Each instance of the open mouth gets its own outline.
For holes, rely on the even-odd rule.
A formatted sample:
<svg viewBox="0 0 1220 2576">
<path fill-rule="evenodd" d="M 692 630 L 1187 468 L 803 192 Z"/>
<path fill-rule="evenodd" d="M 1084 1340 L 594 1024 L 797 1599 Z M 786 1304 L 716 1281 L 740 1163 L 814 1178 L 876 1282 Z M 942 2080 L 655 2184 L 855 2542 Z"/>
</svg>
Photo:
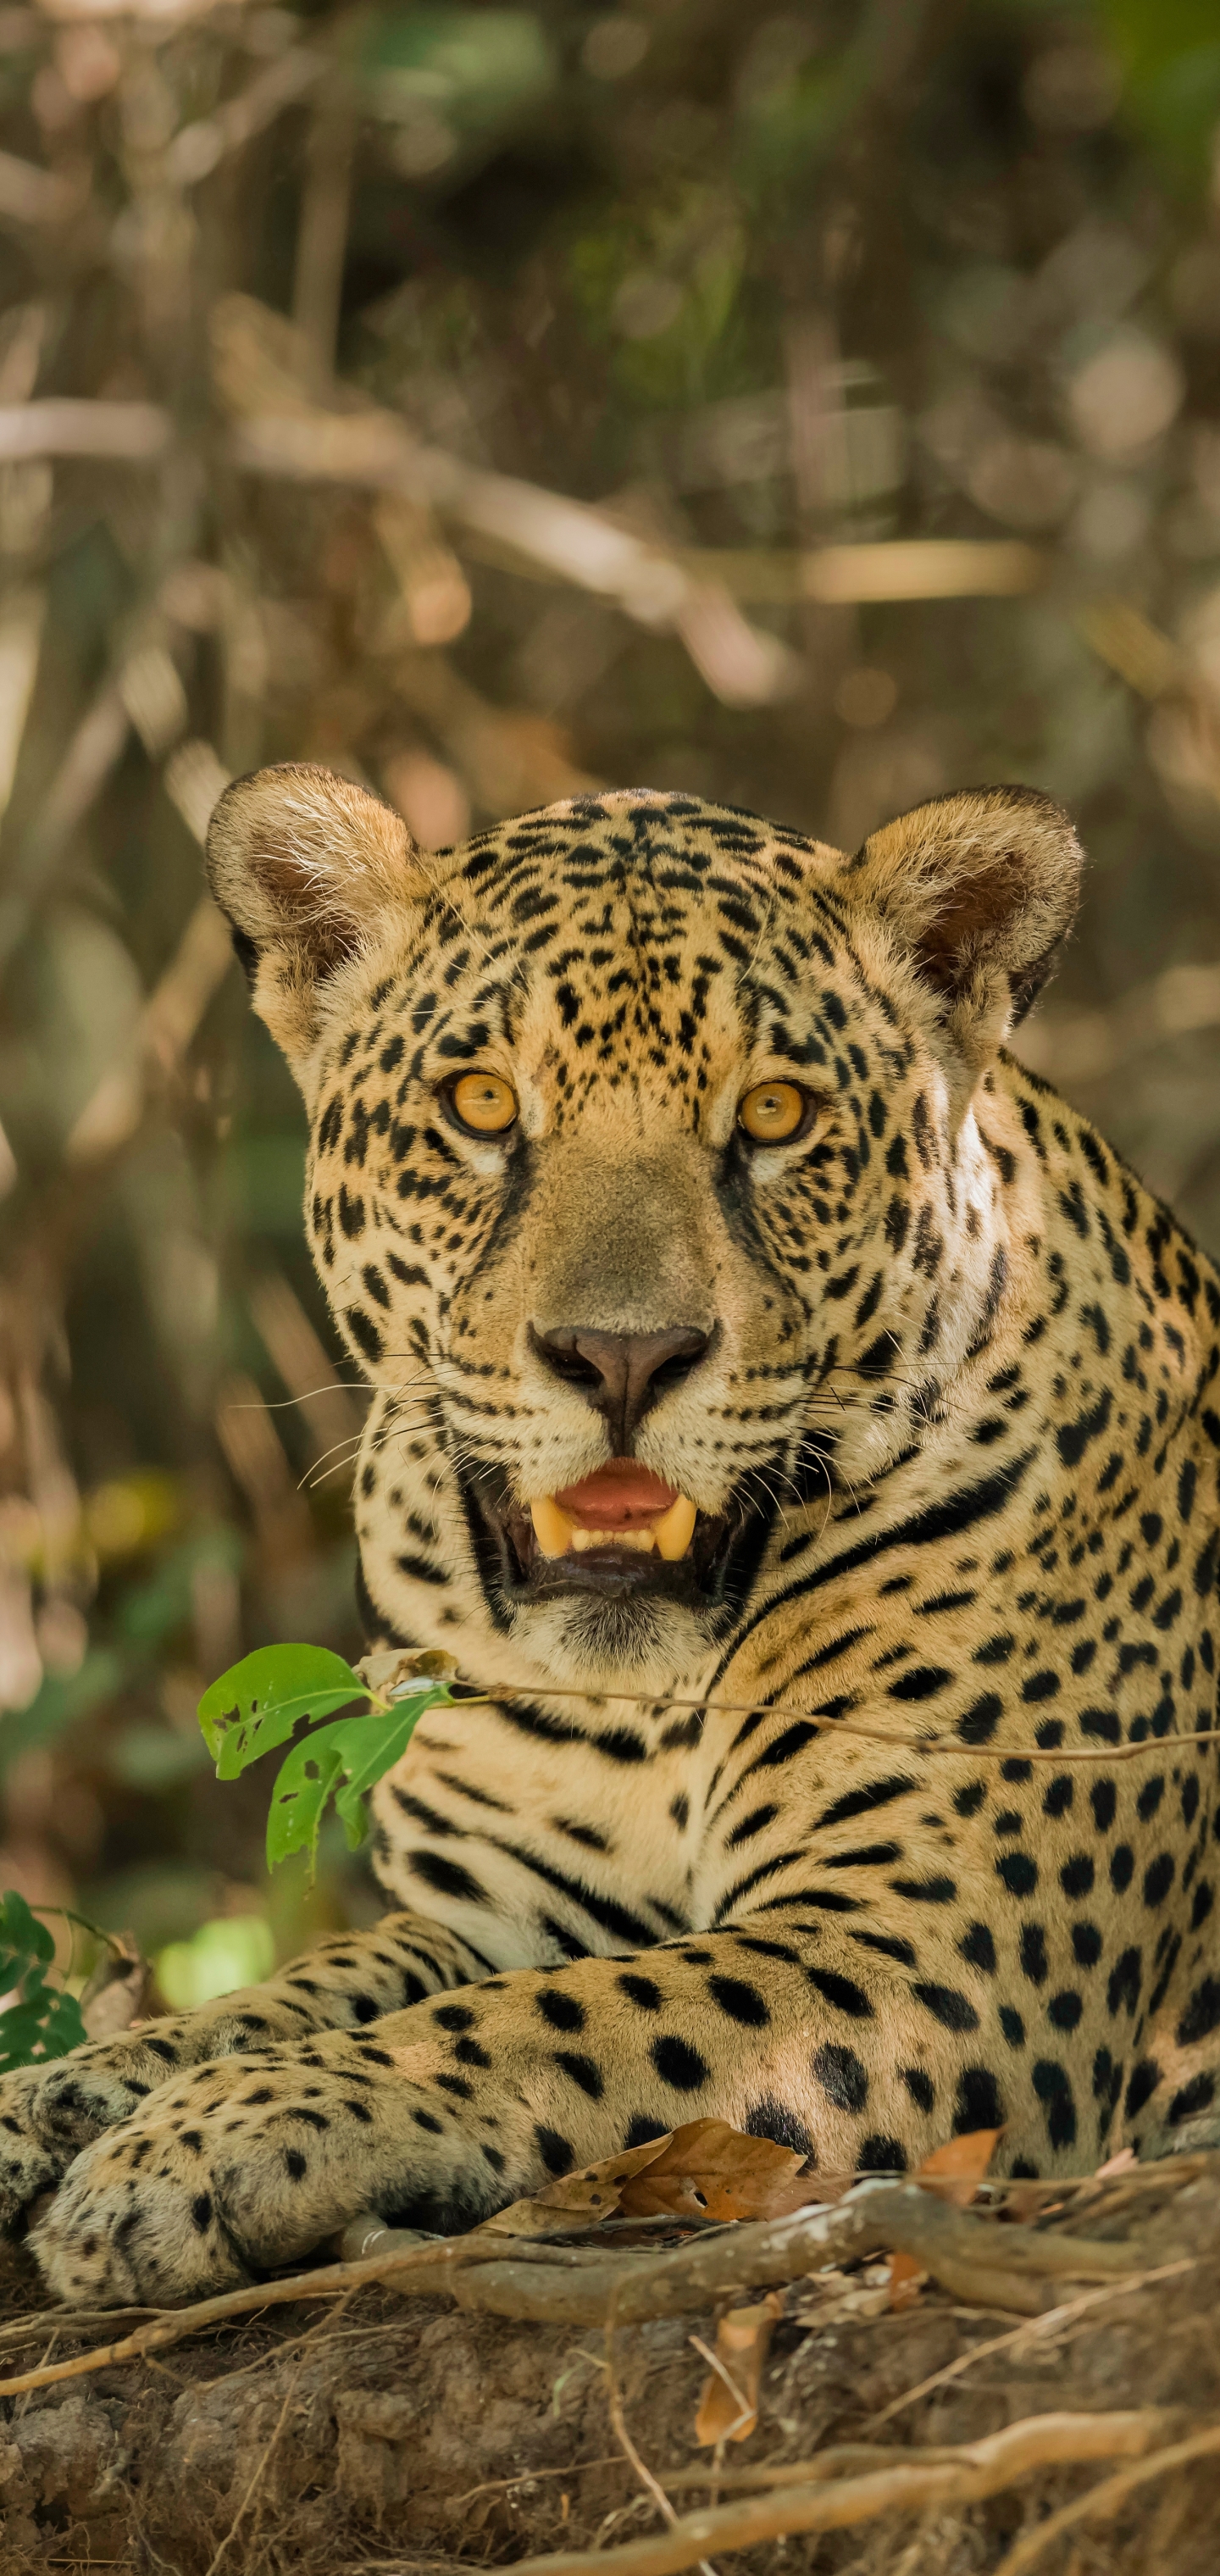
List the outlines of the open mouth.
<svg viewBox="0 0 1220 2576">
<path fill-rule="evenodd" d="M 494 1472 L 473 1478 L 467 1491 L 484 1543 L 494 1541 L 499 1581 L 514 1600 L 549 1598 L 564 1592 L 598 1593 L 609 1596 L 648 1593 L 694 1603 L 718 1592 L 727 1550 L 742 1526 L 742 1512 L 707 1515 L 690 1499 L 633 1459 L 615 1459 L 579 1483 L 521 1506 Z"/>
<path fill-rule="evenodd" d="M 626 1549 L 641 1556 L 657 1555 L 666 1563 L 679 1563 L 690 1550 L 698 1518 L 696 1505 L 634 1460 L 615 1460 L 575 1486 L 531 1502 L 530 1515 L 538 1553 L 550 1562 L 573 1553 Z"/>
</svg>

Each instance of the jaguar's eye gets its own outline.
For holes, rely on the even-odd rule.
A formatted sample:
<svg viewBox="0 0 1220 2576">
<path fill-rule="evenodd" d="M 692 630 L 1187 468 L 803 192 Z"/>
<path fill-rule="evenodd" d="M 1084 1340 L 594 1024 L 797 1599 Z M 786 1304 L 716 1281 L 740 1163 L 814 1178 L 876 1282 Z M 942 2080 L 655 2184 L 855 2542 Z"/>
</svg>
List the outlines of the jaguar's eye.
<svg viewBox="0 0 1220 2576">
<path fill-rule="evenodd" d="M 747 1135 L 758 1144 L 778 1144 L 793 1139 L 807 1121 L 813 1105 L 811 1095 L 796 1083 L 780 1080 L 756 1085 L 743 1096 L 738 1107 L 738 1123 Z"/>
<path fill-rule="evenodd" d="M 470 1132 L 481 1135 L 497 1135 L 505 1133 L 517 1120 L 518 1102 L 512 1087 L 506 1080 L 492 1073 L 472 1072 L 461 1076 L 449 1089 L 447 1095 L 457 1122 Z"/>
</svg>

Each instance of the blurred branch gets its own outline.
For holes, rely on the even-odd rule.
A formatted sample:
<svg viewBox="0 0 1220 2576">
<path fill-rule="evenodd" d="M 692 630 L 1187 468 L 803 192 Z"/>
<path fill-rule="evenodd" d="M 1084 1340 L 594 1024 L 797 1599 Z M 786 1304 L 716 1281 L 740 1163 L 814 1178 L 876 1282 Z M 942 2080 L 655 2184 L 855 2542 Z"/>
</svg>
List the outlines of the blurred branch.
<svg viewBox="0 0 1220 2576">
<path fill-rule="evenodd" d="M 333 371 L 348 234 L 356 119 L 350 107 L 321 106 L 310 124 L 293 289 L 293 321 L 313 353 L 320 380 L 328 380 Z"/>
<path fill-rule="evenodd" d="M 59 768 L 0 895 L 0 975 L 8 964 L 71 843 L 123 754 L 130 727 L 136 731 L 150 760 L 162 760 L 186 725 L 188 710 L 185 688 L 165 640 L 165 629 L 180 627 L 189 635 L 196 612 L 190 579 L 190 563 L 173 564 L 134 630 L 134 638 L 115 673 L 103 682 L 72 735 Z M 180 764 L 166 768 L 166 785 L 196 838 L 202 841 L 211 807 L 229 776 L 206 746 L 184 746 Z M 202 751 L 214 765 L 201 776 L 198 759 Z M 211 797 L 204 808 L 200 789 Z"/>
<path fill-rule="evenodd" d="M 1020 541 L 929 539 L 826 546 L 802 559 L 802 595 L 824 602 L 908 601 L 952 597 L 1018 595 L 1040 587 L 1046 577 L 1047 561 L 1040 551 Z"/>
<path fill-rule="evenodd" d="M 395 684 L 401 700 L 423 719 L 468 779 L 479 802 L 491 813 L 505 813 L 595 790 L 604 782 L 572 761 L 559 729 L 543 717 L 494 706 L 455 670 L 443 654 L 433 649 L 403 655 L 394 665 Z"/>
<path fill-rule="evenodd" d="M 119 680 L 109 679 L 101 686 L 73 733 L 56 776 L 0 898 L 0 973 L 6 966 L 29 928 L 38 894 L 120 758 L 130 725 Z"/>
<path fill-rule="evenodd" d="M 767 2496 L 700 2508 L 660 2535 L 596 2551 L 570 2550 L 518 2561 L 524 2576 L 592 2576 L 604 2566 L 608 2576 L 671 2576 L 725 2550 L 739 2551 L 796 2534 L 854 2527 L 888 2514 L 931 2516 L 939 2507 L 971 2504 L 1018 2484 L 1036 2470 L 1138 2455 L 1164 2440 L 1168 2419 L 1161 2409 L 1121 2412 L 1042 2415 L 1016 2422 L 977 2442 L 934 2454 L 929 2464 L 916 2449 L 899 2464 L 884 2454 L 877 2467 L 815 2484 L 778 2488 Z M 1189 2442 L 1156 2453 L 1158 2471 L 1220 2448 L 1220 2427 L 1212 2426 Z M 1038 2549 L 1020 2544 L 1007 2564 L 1013 2569 L 1030 2565 Z M 1083 2519 L 1090 2505 L 1087 2496 L 1069 2518 Z M 1053 2517 L 1056 2527 L 1067 2527 L 1068 2514 Z"/>
<path fill-rule="evenodd" d="M 279 1273 L 267 1273 L 252 1284 L 249 1296 L 251 1312 L 270 1357 L 322 1454 L 316 1465 L 357 1441 L 365 1418 L 360 1389 L 334 1380 L 333 1365 L 288 1280 Z"/>
<path fill-rule="evenodd" d="M 406 494 L 473 533 L 511 550 L 525 565 L 603 597 L 646 628 L 677 631 L 716 693 L 732 703 L 757 704 L 788 694 L 799 679 L 800 664 L 776 639 L 751 630 L 725 591 L 716 605 L 721 633 L 713 640 L 709 633 L 709 580 L 696 580 L 675 555 L 643 541 L 589 506 L 511 477 L 489 473 L 418 441 L 396 416 L 372 409 L 357 414 L 314 411 L 254 415 L 237 425 L 235 460 L 248 471 L 276 478 L 339 482 Z"/>
<path fill-rule="evenodd" d="M 36 676 L 46 608 L 46 592 L 38 587 L 12 591 L 0 606 L 0 818 L 8 806 Z"/>
<path fill-rule="evenodd" d="M 332 65 L 326 55 L 298 46 L 269 65 L 241 92 L 210 115 L 183 128 L 171 142 L 166 155 L 167 176 L 179 185 L 190 186 L 209 176 L 223 158 L 240 149 L 272 123 L 282 111 L 303 97 Z"/>
<path fill-rule="evenodd" d="M 59 398 L 48 398 L 0 407 L 0 461 L 59 455 L 147 463 L 161 458 L 171 442 L 172 426 L 169 412 L 149 402 Z"/>
<path fill-rule="evenodd" d="M 1220 694 L 1187 653 L 1127 601 L 1106 599 L 1083 610 L 1078 623 L 1091 646 L 1128 685 L 1158 708 L 1150 733 L 1150 749 L 1155 766 L 1170 779 L 1220 803 Z"/>
<path fill-rule="evenodd" d="M 77 1167 L 116 1153 L 138 1132 L 152 1085 L 168 1083 L 182 1060 L 233 959 L 229 924 L 206 896 L 193 909 L 170 962 L 146 1002 L 135 1034 L 131 1059 L 107 1072 L 76 1120 L 65 1145 L 65 1163 Z M 202 844 L 212 808 L 229 779 L 210 744 L 195 742 L 183 745 L 166 765 L 164 784 L 195 837 Z"/>
<path fill-rule="evenodd" d="M 1020 541 L 931 539 L 829 544 L 808 550 L 724 549 L 683 550 L 680 560 L 692 572 L 717 580 L 736 596 L 758 604 L 782 605 L 810 599 L 825 604 L 881 603 L 957 597 L 1021 595 L 1041 586 L 1047 576 L 1047 561 L 1039 550 Z"/>
<path fill-rule="evenodd" d="M 1191 677 L 1188 661 L 1178 647 L 1129 602 L 1113 598 L 1089 604 L 1079 613 L 1078 622 L 1081 632 L 1097 654 L 1140 695 L 1155 700 L 1187 686 Z"/>
</svg>

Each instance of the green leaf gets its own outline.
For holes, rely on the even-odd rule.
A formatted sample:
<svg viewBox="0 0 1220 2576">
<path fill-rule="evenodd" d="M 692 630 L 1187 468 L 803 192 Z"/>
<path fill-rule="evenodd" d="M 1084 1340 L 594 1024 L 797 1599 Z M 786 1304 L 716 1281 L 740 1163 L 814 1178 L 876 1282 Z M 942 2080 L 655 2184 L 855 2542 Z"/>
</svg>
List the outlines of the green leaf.
<svg viewBox="0 0 1220 2576">
<path fill-rule="evenodd" d="M 8 1890 L 0 1900 L 0 1939 L 16 1958 L 29 1962 L 49 1963 L 54 1957 L 54 1938 L 48 1928 L 37 1920 L 26 1900 L 16 1890 Z"/>
<path fill-rule="evenodd" d="M 43 1989 L 47 2007 L 43 2024 L 43 2042 L 40 2055 L 50 2060 L 66 2054 L 86 2041 L 87 2035 L 78 1999 L 67 1991 Z"/>
<path fill-rule="evenodd" d="M 0 2072 L 62 2056 L 85 2040 L 86 2034 L 77 2000 L 60 1988 L 47 1985 L 44 1970 L 54 1958 L 54 1938 L 18 1892 L 9 1890 L 0 1900 L 0 1991 L 16 1988 L 15 2000 L 0 2015 Z"/>
<path fill-rule="evenodd" d="M 22 2001 L 0 2013 L 0 2073 L 6 2073 L 35 2062 L 43 2033 L 43 2021 L 39 2010 Z"/>
<path fill-rule="evenodd" d="M 268 1818 L 267 1857 L 271 1868 L 298 1851 L 307 1852 L 313 1869 L 322 1814 L 333 1790 L 350 1848 L 356 1848 L 365 1836 L 364 1794 L 402 1757 L 420 1716 L 432 1705 L 447 1703 L 451 1696 L 448 1684 L 438 1682 L 412 1692 L 408 1700 L 400 1700 L 389 1710 L 335 1722 L 314 1730 L 293 1747 L 277 1775 Z"/>
<path fill-rule="evenodd" d="M 263 1754 L 286 1741 L 302 1719 L 326 1717 L 358 1700 L 368 1700 L 368 1689 L 343 1658 L 326 1649 L 308 1645 L 283 1645 L 256 1649 L 212 1684 L 199 1702 L 199 1723 L 221 1779 L 234 1779 Z"/>
<path fill-rule="evenodd" d="M 50 1989 L 37 1980 L 18 2002 L 0 2014 L 0 2073 L 62 2057 L 87 2038 L 78 2004 L 71 1995 Z"/>
<path fill-rule="evenodd" d="M 268 1866 L 272 1868 L 298 1851 L 308 1852 L 311 1876 L 316 1862 L 319 1825 L 329 1797 L 343 1771 L 342 1755 L 327 1740 L 336 1730 L 324 1727 L 295 1746 L 277 1775 L 268 1816 L 266 1845 Z"/>
</svg>

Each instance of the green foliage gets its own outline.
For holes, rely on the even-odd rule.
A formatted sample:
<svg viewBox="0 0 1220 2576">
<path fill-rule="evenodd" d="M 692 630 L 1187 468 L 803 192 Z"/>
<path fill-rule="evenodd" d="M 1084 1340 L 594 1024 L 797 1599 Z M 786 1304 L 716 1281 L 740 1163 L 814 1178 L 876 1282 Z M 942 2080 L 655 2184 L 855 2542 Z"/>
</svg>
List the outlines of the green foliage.
<svg viewBox="0 0 1220 2576">
<path fill-rule="evenodd" d="M 86 2034 L 77 2000 L 62 1988 L 48 1983 L 47 1971 L 54 1961 L 54 1938 L 18 1892 L 10 1890 L 0 1896 L 0 1993 L 12 1993 L 15 1998 L 0 2014 L 0 2073 L 61 2057 L 85 2040 Z"/>
<path fill-rule="evenodd" d="M 746 240 L 738 210 L 723 186 L 687 185 L 668 188 L 647 208 L 634 208 L 624 221 L 603 223 L 577 238 L 569 253 L 569 277 L 592 339 L 611 348 L 616 384 L 629 400 L 651 409 L 705 398 L 711 389 L 715 356 L 728 332 L 743 280 Z"/>
<path fill-rule="evenodd" d="M 302 1720 L 313 1729 L 295 1743 L 279 1770 L 272 1794 L 267 1827 L 267 1857 L 270 1868 L 301 1851 L 314 1867 L 321 1820 L 332 1794 L 351 1849 L 363 1842 L 367 1829 L 364 1801 L 369 1790 L 399 1761 L 424 1710 L 453 1697 L 448 1680 L 409 1671 L 388 1700 L 382 1698 L 338 1654 L 306 1644 L 256 1649 L 209 1687 L 199 1704 L 199 1723 L 221 1779 L 234 1779 L 263 1755 L 289 1740 Z M 368 1713 L 316 1725 L 359 1699 L 372 1703 Z"/>
<path fill-rule="evenodd" d="M 1125 73 L 1124 105 L 1135 123 L 1143 128 L 1158 149 L 1166 175 L 1192 189 L 1206 176 L 1220 103 L 1220 25 L 1214 0 L 1163 0 L 1155 9 L 1149 0 L 1100 0 L 1099 17 L 1113 42 Z"/>
<path fill-rule="evenodd" d="M 424 118 L 436 135 L 436 153 L 442 162 L 455 145 L 487 145 L 511 130 L 554 91 L 558 75 L 556 54 L 539 19 L 530 12 L 512 9 L 414 5 L 376 10 L 364 23 L 357 64 L 368 105 L 377 116 L 417 129 Z"/>
</svg>

